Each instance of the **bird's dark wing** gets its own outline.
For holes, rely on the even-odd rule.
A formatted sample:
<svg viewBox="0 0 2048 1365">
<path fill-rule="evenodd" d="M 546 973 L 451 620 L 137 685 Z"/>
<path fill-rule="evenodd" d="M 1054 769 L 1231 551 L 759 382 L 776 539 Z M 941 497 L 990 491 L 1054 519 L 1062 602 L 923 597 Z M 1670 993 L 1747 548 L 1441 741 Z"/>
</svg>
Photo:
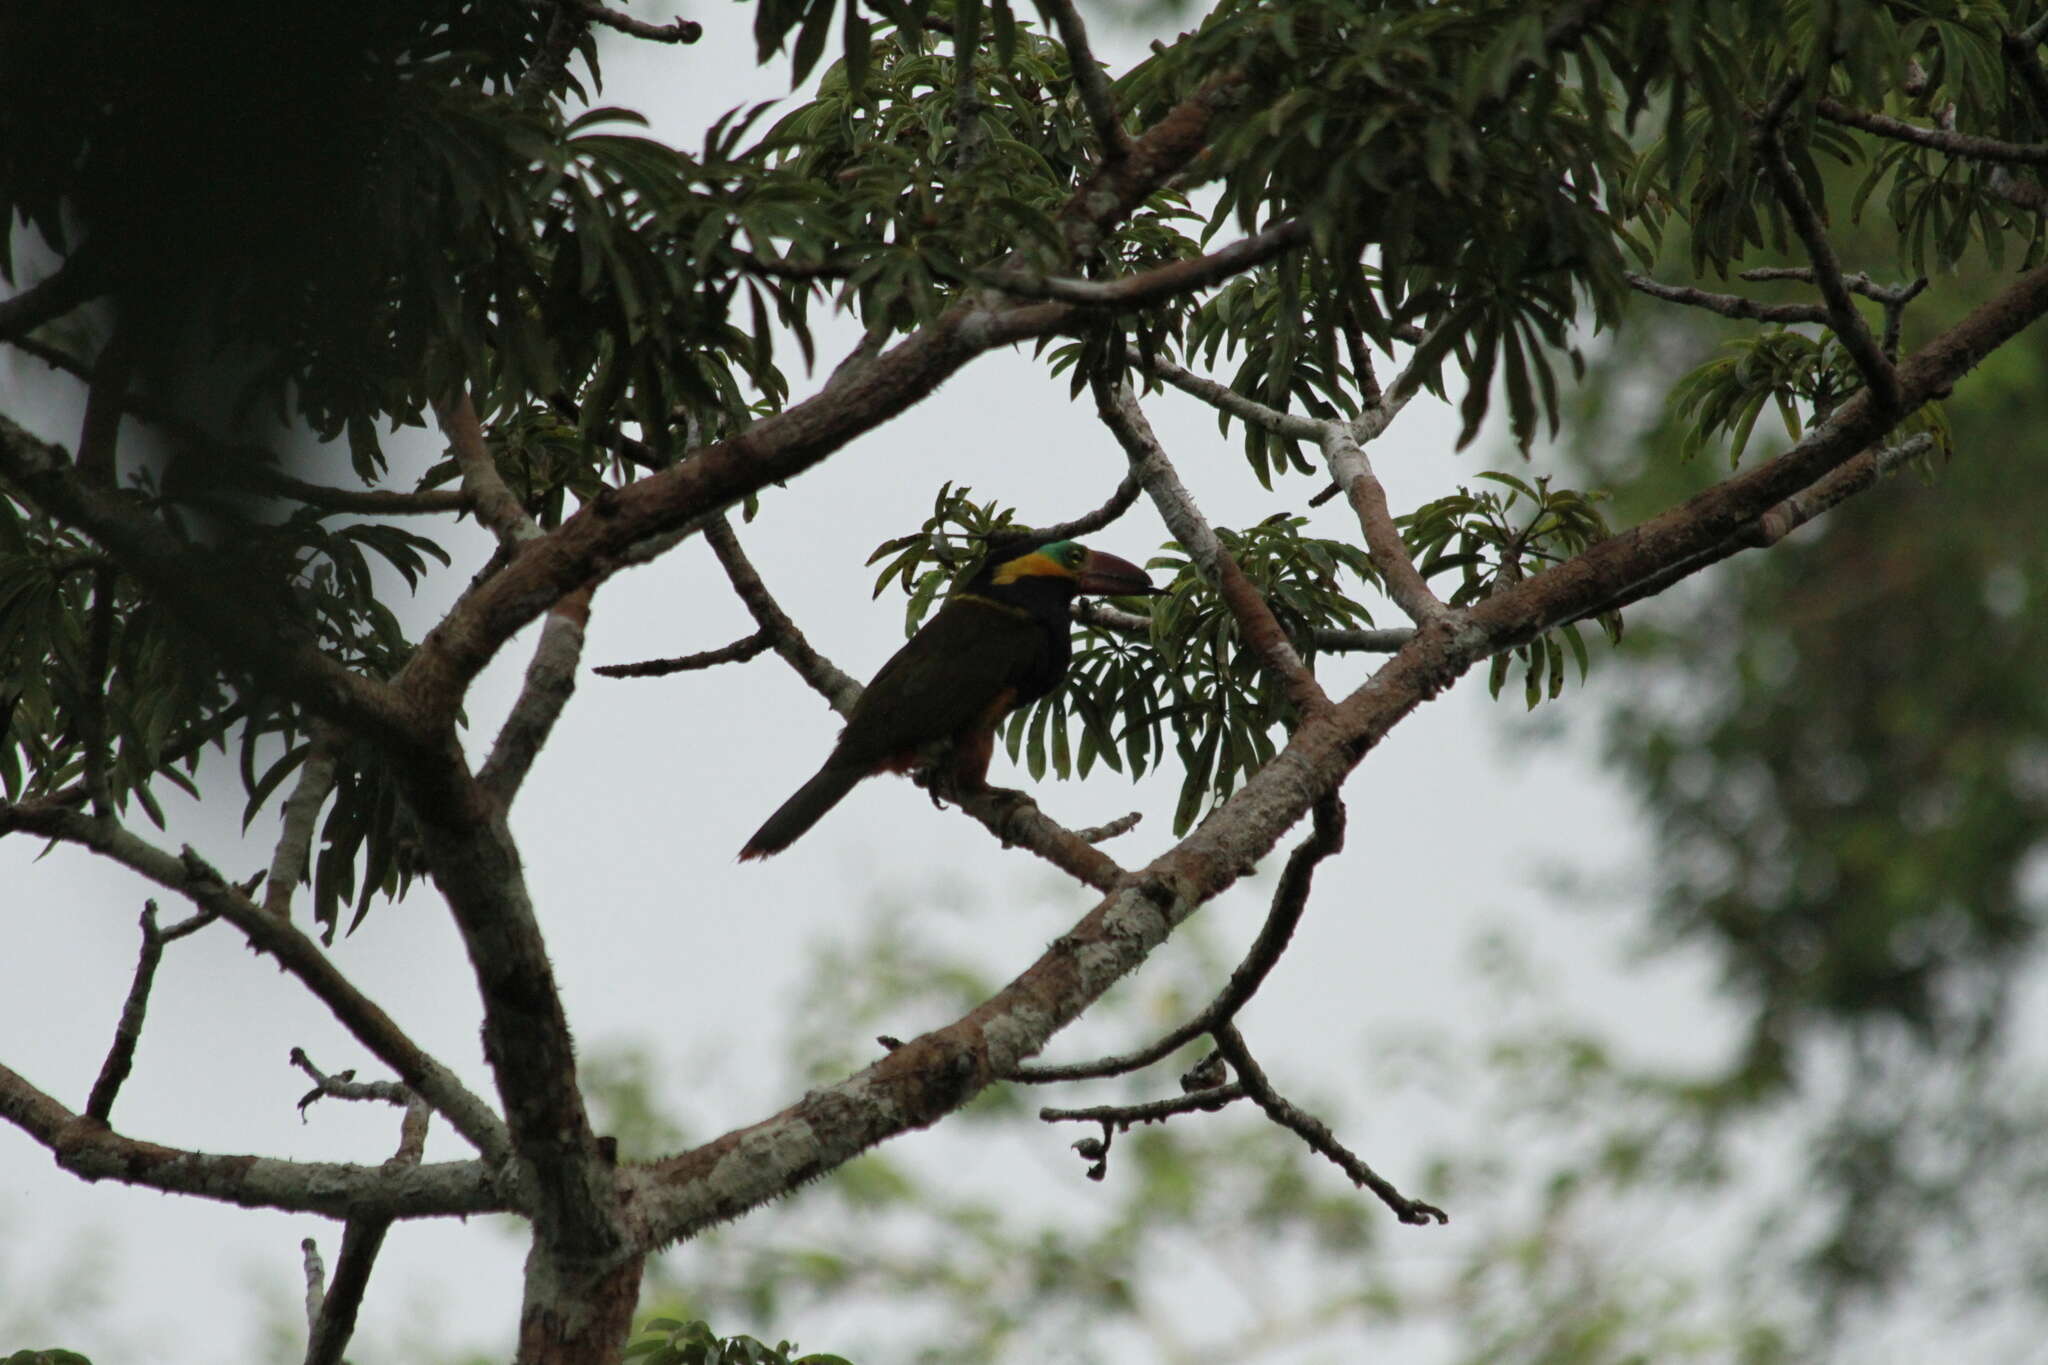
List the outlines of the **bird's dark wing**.
<svg viewBox="0 0 2048 1365">
<path fill-rule="evenodd" d="M 861 766 L 864 771 L 901 761 L 924 745 L 991 725 L 1019 699 L 1042 694 L 1057 677 L 1056 644 L 1044 625 L 1027 614 L 973 598 L 952 599 L 876 674 L 850 717 L 833 759 Z"/>
</svg>

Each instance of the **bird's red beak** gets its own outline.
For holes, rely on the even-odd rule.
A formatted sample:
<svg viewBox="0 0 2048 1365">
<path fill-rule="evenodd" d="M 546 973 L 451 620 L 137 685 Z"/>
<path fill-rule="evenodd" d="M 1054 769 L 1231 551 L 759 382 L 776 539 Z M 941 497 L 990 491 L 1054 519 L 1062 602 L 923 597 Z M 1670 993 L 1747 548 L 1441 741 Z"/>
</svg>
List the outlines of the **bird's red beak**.
<svg viewBox="0 0 2048 1365">
<path fill-rule="evenodd" d="M 1159 591 L 1144 571 L 1127 560 L 1103 552 L 1091 550 L 1078 576 L 1078 592 L 1115 596 L 1152 595 Z"/>
</svg>

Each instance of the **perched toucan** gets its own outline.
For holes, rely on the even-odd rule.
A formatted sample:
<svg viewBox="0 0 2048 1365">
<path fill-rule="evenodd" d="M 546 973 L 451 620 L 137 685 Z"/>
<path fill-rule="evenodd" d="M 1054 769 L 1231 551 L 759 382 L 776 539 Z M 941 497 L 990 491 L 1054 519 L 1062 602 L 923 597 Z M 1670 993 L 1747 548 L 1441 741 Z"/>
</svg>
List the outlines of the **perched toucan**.
<svg viewBox="0 0 2048 1365">
<path fill-rule="evenodd" d="M 935 615 L 881 668 L 859 699 L 824 766 L 773 814 L 739 852 L 741 861 L 764 857 L 789 847 L 866 776 L 947 760 L 953 789 L 967 793 L 983 788 L 997 726 L 1008 713 L 1049 693 L 1066 673 L 1070 651 L 1070 604 L 1076 594 L 1137 595 L 1155 591 L 1145 572 L 1129 562 L 1070 541 L 1023 538 L 992 543 L 981 570 L 949 596 Z"/>
</svg>

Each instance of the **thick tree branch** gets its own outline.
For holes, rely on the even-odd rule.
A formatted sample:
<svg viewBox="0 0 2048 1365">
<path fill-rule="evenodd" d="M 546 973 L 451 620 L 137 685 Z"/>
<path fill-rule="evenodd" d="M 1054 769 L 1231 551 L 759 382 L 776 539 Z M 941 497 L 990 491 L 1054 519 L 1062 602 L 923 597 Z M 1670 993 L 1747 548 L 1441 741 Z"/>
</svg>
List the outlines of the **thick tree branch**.
<svg viewBox="0 0 2048 1365">
<path fill-rule="evenodd" d="M 62 1169 L 90 1183 L 103 1179 L 249 1207 L 313 1213 L 338 1218 L 372 1215 L 411 1218 L 513 1211 L 481 1161 L 398 1167 L 287 1161 L 248 1155 L 211 1154 L 167 1147 L 114 1133 L 99 1121 L 73 1113 L 6 1066 L 0 1064 L 0 1116 L 51 1151 Z"/>
<path fill-rule="evenodd" d="M 252 947 L 275 958 L 329 1008 L 342 1025 L 427 1100 L 495 1166 L 511 1153 L 509 1137 L 500 1119 L 449 1070 L 421 1049 L 378 1007 L 345 978 L 313 940 L 277 916 L 268 913 L 188 851 L 182 858 L 159 850 L 124 829 L 66 807 L 43 803 L 0 803 L 0 835 L 19 830 L 85 847 L 108 857 L 230 922 L 247 937 Z"/>
<path fill-rule="evenodd" d="M 1233 1023 L 1223 1023 L 1214 1032 L 1217 1043 L 1244 1089 L 1272 1120 L 1296 1133 L 1313 1149 L 1339 1166 L 1356 1185 L 1369 1189 L 1393 1210 L 1401 1222 L 1413 1225 L 1447 1224 L 1448 1215 L 1434 1206 L 1407 1197 L 1336 1140 L 1326 1125 L 1276 1093 Z"/>
<path fill-rule="evenodd" d="M 1345 812 L 1340 798 L 1332 794 L 1315 805 L 1313 833 L 1292 851 L 1274 892 L 1266 921 L 1247 953 L 1216 997 L 1196 1016 L 1149 1045 L 1133 1052 L 1075 1064 L 1019 1067 L 1005 1079 L 1031 1083 L 1072 1081 L 1120 1075 L 1152 1065 L 1198 1038 L 1231 1021 L 1257 991 L 1285 949 L 1306 908 L 1315 870 L 1321 861 L 1344 847 Z"/>
<path fill-rule="evenodd" d="M 209 924 L 218 916 L 205 910 L 168 929 L 159 929 L 156 923 L 157 906 L 153 900 L 146 902 L 141 918 L 142 946 L 130 989 L 117 1024 L 115 1038 L 88 1098 L 86 1113 L 90 1119 L 107 1124 L 118 1092 L 130 1073 L 146 1015 L 148 999 L 164 946 Z"/>
<path fill-rule="evenodd" d="M 1194 504 L 1126 382 L 1096 376 L 1091 380 L 1099 417 L 1123 447 L 1133 470 L 1169 529 L 1214 586 L 1231 613 L 1244 644 L 1283 685 L 1298 715 L 1329 706 L 1329 700 L 1266 603 Z"/>
</svg>

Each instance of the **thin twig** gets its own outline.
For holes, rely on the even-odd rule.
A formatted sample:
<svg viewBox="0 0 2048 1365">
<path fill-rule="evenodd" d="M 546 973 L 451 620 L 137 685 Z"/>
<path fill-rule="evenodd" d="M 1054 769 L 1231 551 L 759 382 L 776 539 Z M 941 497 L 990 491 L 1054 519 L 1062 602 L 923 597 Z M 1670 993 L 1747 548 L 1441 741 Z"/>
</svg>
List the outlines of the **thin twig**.
<svg viewBox="0 0 2048 1365">
<path fill-rule="evenodd" d="M 311 1238 L 301 1244 L 308 1252 L 308 1308 L 311 1321 L 305 1365 L 342 1365 L 343 1353 L 352 1337 L 372 1269 L 392 1220 L 378 1215 L 348 1218 L 331 1280 L 316 1307 L 314 1293 L 316 1252 Z"/>
<path fill-rule="evenodd" d="M 1354 1183 L 1376 1194 L 1405 1223 L 1413 1225 L 1446 1224 L 1448 1214 L 1432 1205 L 1408 1198 L 1335 1139 L 1326 1125 L 1278 1095 L 1252 1055 L 1234 1024 L 1224 1023 L 1213 1033 L 1216 1040 L 1245 1091 L 1274 1121 L 1299 1135 L 1310 1147 L 1339 1166 Z"/>
<path fill-rule="evenodd" d="M 1926 147 L 1958 157 L 2017 165 L 2048 167 L 2048 145 L 2013 143 L 1991 138 L 1922 126 L 1848 106 L 1827 96 L 1815 102 L 1815 110 L 1829 120 L 1889 139 Z"/>
<path fill-rule="evenodd" d="M 1205 255 L 1168 262 L 1133 274 L 1098 280 L 1032 274 L 1015 268 L 987 272 L 977 277 L 980 282 L 1016 297 L 1053 300 L 1090 308 L 1131 309 L 1190 292 L 1239 274 L 1309 241 L 1308 225 L 1297 219 L 1287 219 Z"/>
<path fill-rule="evenodd" d="M 762 631 L 771 637 L 775 651 L 840 714 L 849 713 L 862 688 L 859 683 L 815 651 L 770 593 L 739 544 L 728 521 L 722 516 L 708 523 L 704 532 L 735 590 Z"/>
<path fill-rule="evenodd" d="M 510 1138 L 501 1119 L 451 1071 L 412 1041 L 380 1007 L 366 997 L 304 933 L 263 909 L 187 848 L 176 856 L 155 847 L 123 827 L 65 807 L 0 801 L 0 835 L 17 829 L 88 848 L 191 900 L 198 908 L 216 913 L 241 931 L 257 951 L 270 954 L 309 989 L 353 1035 L 423 1095 L 492 1163 L 510 1156 Z"/>
<path fill-rule="evenodd" d="M 1098 826 L 1087 827 L 1074 832 L 1076 837 L 1089 844 L 1099 844 L 1128 832 L 1142 821 L 1142 813 L 1134 811 Z"/>
<path fill-rule="evenodd" d="M 1061 1065 L 1019 1066 L 1006 1079 L 1030 1083 L 1073 1081 L 1125 1074 L 1157 1063 L 1195 1039 L 1232 1020 L 1257 991 L 1285 949 L 1304 912 L 1318 863 L 1343 848 L 1345 815 L 1341 800 L 1333 795 L 1316 804 L 1313 833 L 1291 852 L 1274 892 L 1268 915 L 1261 931 L 1218 995 L 1193 1018 L 1142 1049 L 1089 1062 Z"/>
<path fill-rule="evenodd" d="M 684 656 L 620 664 L 594 666 L 592 671 L 600 675 L 617 678 L 654 677 L 704 669 L 727 663 L 747 661 L 774 646 L 774 638 L 767 630 L 758 630 L 752 634 L 723 647 Z"/>
<path fill-rule="evenodd" d="M 1929 286 L 1929 277 L 1921 276 L 1907 284 L 1896 286 L 1881 286 L 1863 271 L 1843 276 L 1842 282 L 1849 291 L 1879 302 L 1884 311 L 1884 325 L 1879 346 L 1888 360 L 1896 361 L 1900 342 L 1904 308 Z M 1760 282 L 1786 280 L 1815 283 L 1816 273 L 1811 267 L 1762 267 L 1741 272 L 1742 279 Z"/>
<path fill-rule="evenodd" d="M 144 1025 L 148 999 L 164 945 L 204 927 L 218 916 L 204 910 L 166 930 L 158 929 L 155 918 L 159 908 L 152 899 L 146 902 L 141 916 L 142 946 L 131 985 L 116 1028 L 114 1040 L 89 1096 L 85 1113 L 90 1118 L 106 1124 L 119 1091 L 132 1069 L 133 1058 Z"/>
<path fill-rule="evenodd" d="M 1806 249 L 1814 269 L 1816 286 L 1820 291 L 1829 313 L 1831 326 L 1851 356 L 1874 398 L 1889 412 L 1897 412 L 1902 400 L 1898 374 L 1853 302 L 1837 256 L 1783 146 L 1775 124 L 1766 123 L 1758 128 L 1754 144 L 1788 217 Z"/>
<path fill-rule="evenodd" d="M 1135 502 L 1141 486 L 1135 473 L 1127 473 L 1107 501 L 1096 509 L 1072 520 L 1036 530 L 1032 533 L 1046 541 L 1067 540 L 1090 534 L 1111 524 L 1124 514 Z"/>
<path fill-rule="evenodd" d="M 700 22 L 678 18 L 666 25 L 652 24 L 609 9 L 597 0 L 569 0 L 573 6 L 593 22 L 640 39 L 671 44 L 694 44 L 702 37 L 703 29 Z"/>
<path fill-rule="evenodd" d="M 1625 278 L 1631 287 L 1644 294 L 1668 302 L 1701 308 L 1724 317 L 1785 324 L 1802 323 L 1828 324 L 1830 316 L 1826 308 L 1811 304 L 1764 304 L 1739 296 L 1712 293 L 1688 286 L 1668 285 L 1634 272 L 1625 272 Z"/>
<path fill-rule="evenodd" d="M 1246 1097 L 1249 1092 L 1242 1084 L 1231 1083 L 1223 1086 L 1196 1091 L 1172 1098 L 1130 1105 L 1102 1105 L 1076 1109 L 1048 1107 L 1040 1109 L 1038 1117 L 1045 1122 L 1097 1122 L 1123 1129 L 1139 1124 L 1158 1122 L 1183 1114 L 1216 1111 Z"/>
<path fill-rule="evenodd" d="M 2025 33 L 2016 34 L 2010 31 L 2003 31 L 2000 36 L 2001 48 L 2009 65 L 2014 69 L 2033 103 L 2038 116 L 2048 117 L 2048 75 L 2039 58 L 2039 33 L 2029 40 Z M 2027 32 L 2032 32 L 2042 26 L 2038 20 Z"/>
<path fill-rule="evenodd" d="M 1232 615 L 1245 646 L 1283 684 L 1298 715 L 1305 717 L 1328 707 L 1330 702 L 1255 586 L 1247 578 L 1193 502 L 1127 383 L 1096 376 L 1091 381 L 1100 418 L 1122 445 L 1133 469 L 1171 532 L 1218 591 Z"/>
<path fill-rule="evenodd" d="M 1196 374 L 1158 354 L 1147 358 L 1135 346 L 1127 348 L 1126 356 L 1135 367 L 1218 409 L 1275 435 L 1296 439 L 1319 440 L 1324 424 L 1318 420 L 1271 408 L 1216 381 Z"/>
<path fill-rule="evenodd" d="M 309 1237 L 302 1240 L 301 1246 L 306 1289 L 304 1302 L 309 1334 L 317 1330 L 321 1312 L 325 1299 L 325 1270 L 315 1239 Z"/>
<path fill-rule="evenodd" d="M 315 1088 L 300 1098 L 298 1105 L 303 1121 L 305 1110 L 322 1097 L 358 1101 L 379 1101 L 408 1109 L 418 1101 L 418 1096 L 410 1087 L 395 1081 L 355 1081 L 353 1071 L 332 1074 L 324 1073 L 310 1059 L 303 1049 L 295 1046 L 290 1050 L 288 1061 L 315 1081 Z"/>
<path fill-rule="evenodd" d="M 1070 71 L 1101 146 L 1105 161 L 1115 163 L 1123 161 L 1129 153 L 1129 139 L 1118 114 L 1111 84 L 1103 68 L 1093 55 L 1085 27 L 1071 0 L 1037 0 L 1038 9 L 1054 22 L 1068 57 Z"/>
</svg>

